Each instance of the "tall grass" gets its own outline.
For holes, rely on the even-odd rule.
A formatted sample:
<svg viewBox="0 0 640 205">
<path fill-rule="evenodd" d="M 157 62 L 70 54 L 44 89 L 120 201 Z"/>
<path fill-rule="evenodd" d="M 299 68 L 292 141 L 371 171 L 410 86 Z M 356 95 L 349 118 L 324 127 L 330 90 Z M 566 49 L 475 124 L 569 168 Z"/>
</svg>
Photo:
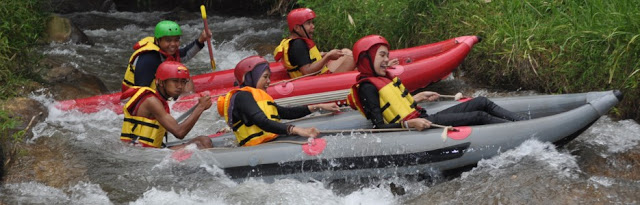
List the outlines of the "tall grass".
<svg viewBox="0 0 640 205">
<path fill-rule="evenodd" d="M 28 82 L 30 78 L 36 78 L 35 71 L 39 56 L 35 51 L 38 40 L 42 35 L 44 31 L 47 14 L 40 8 L 44 4 L 44 0 L 2 0 L 0 3 L 0 85 L 0 99 L 4 99 L 8 97 L 18 95 L 16 88 L 22 86 Z"/>
<path fill-rule="evenodd" d="M 351 48 L 355 41 L 367 34 L 379 34 L 385 36 L 393 47 L 406 47 L 422 43 L 422 39 L 414 34 L 419 33 L 425 24 L 417 22 L 424 18 L 425 14 L 423 13 L 429 5 L 428 1 L 422 0 L 407 0 L 403 1 L 391 0 L 352 0 L 348 1 L 332 0 L 325 1 L 311 0 L 299 0 L 298 3 L 302 6 L 312 8 L 316 13 L 317 17 L 314 21 L 315 27 L 315 34 L 314 39 L 321 50 L 327 50 L 333 48 Z M 348 19 L 350 15 L 353 23 Z M 422 11 L 417 13 L 414 11 Z"/>
<path fill-rule="evenodd" d="M 622 117 L 640 120 L 640 89 L 638 85 L 640 81 L 640 0 L 625 0 L 611 1 L 589 0 L 568 1 L 562 0 L 496 0 L 448 1 L 444 0 L 424 1 L 389 1 L 383 0 L 325 1 L 305 0 L 297 2 L 302 6 L 311 7 L 318 15 L 316 22 L 316 36 L 319 46 L 348 47 L 360 37 L 369 34 L 378 33 L 390 39 L 393 47 L 398 48 L 428 43 L 463 35 L 479 35 L 484 37 L 484 41 L 474 47 L 474 51 L 468 57 L 465 66 L 467 75 L 497 87 L 533 89 L 550 93 L 566 93 L 613 89 L 624 90 L 626 100 L 621 103 L 617 113 Z M 355 26 L 348 24 L 347 13 L 354 17 Z"/>
</svg>

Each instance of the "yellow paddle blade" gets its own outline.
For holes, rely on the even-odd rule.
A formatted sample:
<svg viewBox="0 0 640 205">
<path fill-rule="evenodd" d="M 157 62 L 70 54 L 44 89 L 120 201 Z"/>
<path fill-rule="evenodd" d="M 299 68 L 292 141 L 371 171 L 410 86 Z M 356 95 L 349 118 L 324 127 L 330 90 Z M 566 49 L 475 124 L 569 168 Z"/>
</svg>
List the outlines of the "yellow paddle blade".
<svg viewBox="0 0 640 205">
<path fill-rule="evenodd" d="M 212 60 L 211 63 L 211 67 L 214 72 L 216 68 L 215 65 L 215 61 Z"/>
<path fill-rule="evenodd" d="M 201 5 L 200 10 L 201 10 L 202 18 L 205 19 L 206 19 L 206 13 L 205 6 L 203 5 Z"/>
</svg>

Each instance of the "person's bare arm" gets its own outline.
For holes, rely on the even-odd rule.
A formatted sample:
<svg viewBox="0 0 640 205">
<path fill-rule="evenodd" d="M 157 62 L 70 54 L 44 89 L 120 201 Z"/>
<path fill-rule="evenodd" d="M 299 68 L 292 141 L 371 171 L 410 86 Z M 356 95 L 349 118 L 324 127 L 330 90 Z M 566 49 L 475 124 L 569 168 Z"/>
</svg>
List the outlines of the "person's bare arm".
<svg viewBox="0 0 640 205">
<path fill-rule="evenodd" d="M 307 74 L 315 72 L 320 70 L 331 60 L 335 60 L 343 56 L 344 55 L 341 50 L 335 49 L 333 49 L 325 54 L 323 58 L 319 61 L 317 61 L 313 63 L 304 65 L 305 66 L 300 67 L 300 72 L 306 75 Z"/>
<path fill-rule="evenodd" d="M 162 103 L 159 99 L 155 98 L 149 98 L 142 103 L 141 108 L 145 108 L 149 111 L 150 115 L 158 121 L 168 132 L 172 133 L 175 137 L 182 140 L 193 127 L 203 112 L 211 107 L 211 103 L 210 96 L 207 95 L 200 98 L 195 110 L 190 116 L 185 119 L 182 123 L 178 124 L 176 120 L 168 113 L 165 110 Z"/>
</svg>

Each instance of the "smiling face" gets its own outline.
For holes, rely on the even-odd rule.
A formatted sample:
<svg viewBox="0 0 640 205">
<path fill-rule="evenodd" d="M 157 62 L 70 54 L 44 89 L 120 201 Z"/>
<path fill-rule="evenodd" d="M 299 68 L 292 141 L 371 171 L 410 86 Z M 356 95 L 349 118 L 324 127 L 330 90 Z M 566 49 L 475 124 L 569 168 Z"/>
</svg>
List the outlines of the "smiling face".
<svg viewBox="0 0 640 205">
<path fill-rule="evenodd" d="M 389 52 L 387 47 L 383 45 L 377 49 L 375 56 L 376 54 L 373 67 L 374 68 L 374 72 L 379 76 L 386 76 L 386 72 L 385 71 L 388 65 L 389 59 Z"/>
<path fill-rule="evenodd" d="M 158 45 L 162 51 L 163 51 L 170 55 L 173 55 L 178 51 L 180 43 L 180 36 L 166 36 L 159 39 L 158 40 Z"/>
<path fill-rule="evenodd" d="M 262 74 L 256 84 L 256 88 L 261 89 L 265 91 L 266 91 L 269 86 L 270 82 L 270 75 L 271 73 L 269 69 L 266 69 Z"/>
</svg>

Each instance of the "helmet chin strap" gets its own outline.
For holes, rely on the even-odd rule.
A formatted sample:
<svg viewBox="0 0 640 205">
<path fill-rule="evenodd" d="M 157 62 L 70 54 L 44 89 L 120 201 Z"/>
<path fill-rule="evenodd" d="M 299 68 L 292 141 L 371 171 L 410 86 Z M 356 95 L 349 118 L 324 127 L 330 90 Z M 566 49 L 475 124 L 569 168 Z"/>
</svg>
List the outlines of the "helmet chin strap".
<svg viewBox="0 0 640 205">
<path fill-rule="evenodd" d="M 300 25 L 303 30 L 305 35 L 304 36 L 299 34 L 296 30 L 295 32 L 295 29 L 293 30 L 295 34 L 301 37 L 305 37 L 309 39 L 311 39 L 311 38 L 308 34 L 306 30 L 303 25 Z"/>
<path fill-rule="evenodd" d="M 371 57 L 368 52 L 368 50 L 365 54 L 368 61 L 369 61 L 370 65 L 370 69 L 372 70 L 372 74 L 376 77 L 380 77 L 379 76 L 376 71 L 375 68 L 374 62 L 373 61 Z"/>
<path fill-rule="evenodd" d="M 162 89 L 157 89 L 159 94 L 161 95 L 159 96 L 162 96 L 165 100 L 170 101 L 174 100 L 173 97 L 167 97 L 166 94 L 166 89 L 163 84 L 162 88 L 164 89 L 160 90 Z M 160 88 L 160 82 L 158 81 L 156 81 L 156 88 Z"/>
</svg>

